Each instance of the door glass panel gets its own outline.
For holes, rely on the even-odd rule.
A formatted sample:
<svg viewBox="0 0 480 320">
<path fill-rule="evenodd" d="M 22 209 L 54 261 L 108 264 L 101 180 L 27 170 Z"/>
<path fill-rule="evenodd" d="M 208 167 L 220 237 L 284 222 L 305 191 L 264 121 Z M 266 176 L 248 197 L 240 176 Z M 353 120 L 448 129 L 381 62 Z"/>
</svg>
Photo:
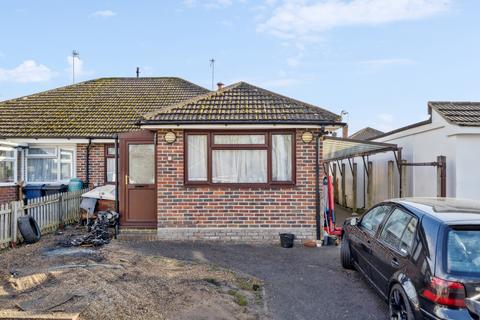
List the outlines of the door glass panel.
<svg viewBox="0 0 480 320">
<path fill-rule="evenodd" d="M 129 154 L 128 158 L 129 168 L 129 184 L 152 184 L 155 182 L 154 149 L 154 144 L 129 144 Z"/>
<path fill-rule="evenodd" d="M 386 222 L 384 227 L 379 238 L 396 249 L 400 249 L 401 241 L 405 231 L 410 222 L 413 217 L 405 212 L 399 209 L 395 209 L 390 216 Z M 405 241 L 408 241 L 408 235 Z M 413 231 L 412 234 L 413 237 Z"/>
<path fill-rule="evenodd" d="M 369 232 L 374 234 L 385 217 L 388 212 L 390 211 L 390 207 L 388 206 L 379 206 L 372 209 L 365 214 L 362 219 L 360 223 L 360 227 L 365 230 Z"/>
</svg>

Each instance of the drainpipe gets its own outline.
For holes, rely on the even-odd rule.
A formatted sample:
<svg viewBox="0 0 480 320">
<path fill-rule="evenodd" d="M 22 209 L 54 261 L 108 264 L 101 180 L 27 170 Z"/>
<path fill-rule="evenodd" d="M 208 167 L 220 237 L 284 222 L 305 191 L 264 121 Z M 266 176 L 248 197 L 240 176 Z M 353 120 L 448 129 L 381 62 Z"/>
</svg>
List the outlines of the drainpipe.
<svg viewBox="0 0 480 320">
<path fill-rule="evenodd" d="M 315 142 L 315 156 L 316 154 L 315 163 L 315 185 L 316 191 L 315 195 L 316 207 L 316 213 L 315 217 L 316 221 L 316 239 L 319 240 L 321 239 L 321 231 L 320 214 L 321 216 L 320 207 L 320 162 L 319 155 L 320 145 L 320 141 L 321 133 L 320 133 L 316 135 Z"/>
<path fill-rule="evenodd" d="M 115 147 L 114 145 L 115 151 L 115 210 L 118 214 L 119 210 L 119 169 L 118 165 L 119 165 L 118 145 L 118 135 L 115 135 Z"/>
<path fill-rule="evenodd" d="M 87 188 L 90 188 L 90 179 L 89 164 L 91 142 L 92 140 L 90 137 L 89 140 L 87 147 L 86 154 L 86 180 Z"/>
</svg>

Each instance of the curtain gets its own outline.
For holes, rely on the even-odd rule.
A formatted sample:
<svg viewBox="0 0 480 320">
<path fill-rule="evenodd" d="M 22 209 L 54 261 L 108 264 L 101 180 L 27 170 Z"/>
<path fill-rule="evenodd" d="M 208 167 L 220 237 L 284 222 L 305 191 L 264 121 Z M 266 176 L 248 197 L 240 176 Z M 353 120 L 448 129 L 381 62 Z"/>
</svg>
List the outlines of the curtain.
<svg viewBox="0 0 480 320">
<path fill-rule="evenodd" d="M 212 181 L 215 183 L 267 183 L 267 150 L 214 150 L 212 157 Z"/>
<path fill-rule="evenodd" d="M 0 160 L 0 182 L 13 182 L 14 180 L 14 161 L 12 160 Z"/>
<path fill-rule="evenodd" d="M 52 182 L 57 181 L 57 159 L 51 158 L 31 158 L 27 160 L 27 180 L 30 182 Z"/>
<path fill-rule="evenodd" d="M 207 159 L 208 161 L 207 152 L 207 135 L 188 135 L 187 145 L 188 153 L 187 155 L 188 159 L 188 170 L 187 172 L 189 181 L 207 181 Z"/>
<path fill-rule="evenodd" d="M 106 167 L 106 172 L 107 182 L 115 182 L 115 158 L 107 158 Z"/>
<path fill-rule="evenodd" d="M 288 134 L 273 134 L 272 137 L 272 181 L 292 181 L 292 135 Z"/>
<path fill-rule="evenodd" d="M 262 134 L 258 135 L 224 135 L 216 134 L 214 137 L 214 144 L 265 144 L 265 135 Z"/>
</svg>

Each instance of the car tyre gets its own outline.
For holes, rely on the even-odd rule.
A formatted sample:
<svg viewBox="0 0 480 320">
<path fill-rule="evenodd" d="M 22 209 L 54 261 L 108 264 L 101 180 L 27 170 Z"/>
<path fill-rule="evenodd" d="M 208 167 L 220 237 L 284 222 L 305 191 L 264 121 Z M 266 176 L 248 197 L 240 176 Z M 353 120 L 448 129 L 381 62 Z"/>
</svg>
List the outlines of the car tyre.
<svg viewBox="0 0 480 320">
<path fill-rule="evenodd" d="M 404 290 L 399 284 L 395 284 L 390 290 L 389 299 L 388 304 L 389 302 L 389 315 L 391 320 L 416 320 L 414 315 L 408 298 Z"/>
<path fill-rule="evenodd" d="M 31 244 L 36 242 L 40 240 L 41 234 L 40 229 L 37 223 L 33 217 L 28 215 L 17 218 L 19 219 L 18 220 L 18 228 L 23 238 L 27 244 Z"/>
<path fill-rule="evenodd" d="M 342 238 L 341 247 L 341 263 L 343 268 L 352 270 L 355 268 L 354 267 L 351 255 L 350 246 L 349 242 L 347 239 L 345 233 Z"/>
</svg>

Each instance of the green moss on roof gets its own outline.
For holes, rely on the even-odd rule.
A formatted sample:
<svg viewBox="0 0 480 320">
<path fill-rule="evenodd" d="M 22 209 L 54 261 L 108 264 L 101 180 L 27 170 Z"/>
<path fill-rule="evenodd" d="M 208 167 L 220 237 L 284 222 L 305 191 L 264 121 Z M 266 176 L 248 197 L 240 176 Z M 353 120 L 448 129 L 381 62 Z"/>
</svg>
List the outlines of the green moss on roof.
<svg viewBox="0 0 480 320">
<path fill-rule="evenodd" d="M 100 78 L 15 99 L 0 102 L 0 137 L 110 137 L 117 133 L 125 132 L 140 129 L 136 124 L 143 114 L 158 110 L 209 92 L 208 90 L 185 80 L 173 77 L 160 77 L 156 78 Z"/>
<path fill-rule="evenodd" d="M 284 96 L 252 85 L 244 82 L 240 82 L 217 91 L 204 94 L 145 115 L 142 123 L 181 122 L 191 122 L 208 123 L 208 121 L 225 122 L 251 121 L 256 123 L 267 122 L 309 122 L 336 122 L 341 120 L 339 116 L 322 108 Z"/>
</svg>

